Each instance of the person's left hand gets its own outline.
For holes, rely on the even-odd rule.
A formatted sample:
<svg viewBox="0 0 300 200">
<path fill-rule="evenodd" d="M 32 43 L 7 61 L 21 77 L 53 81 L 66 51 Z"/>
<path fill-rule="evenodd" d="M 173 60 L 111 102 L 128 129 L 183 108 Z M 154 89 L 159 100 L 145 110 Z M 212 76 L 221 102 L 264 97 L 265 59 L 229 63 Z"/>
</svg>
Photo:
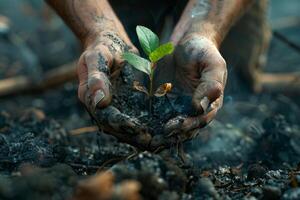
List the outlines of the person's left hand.
<svg viewBox="0 0 300 200">
<path fill-rule="evenodd" d="M 189 93 L 193 95 L 191 104 L 197 112 L 197 116 L 191 116 L 187 117 L 179 116 L 170 120 L 165 126 L 165 134 L 170 137 L 172 136 L 176 136 L 182 140 L 190 139 L 195 136 L 199 129 L 205 126 L 213 120 L 222 105 L 224 89 L 227 77 L 227 72 L 226 63 L 214 42 L 204 37 L 203 37 L 194 34 L 186 36 L 181 39 L 176 47 L 173 57 L 173 70 L 175 70 L 175 86 L 182 92 Z"/>
</svg>

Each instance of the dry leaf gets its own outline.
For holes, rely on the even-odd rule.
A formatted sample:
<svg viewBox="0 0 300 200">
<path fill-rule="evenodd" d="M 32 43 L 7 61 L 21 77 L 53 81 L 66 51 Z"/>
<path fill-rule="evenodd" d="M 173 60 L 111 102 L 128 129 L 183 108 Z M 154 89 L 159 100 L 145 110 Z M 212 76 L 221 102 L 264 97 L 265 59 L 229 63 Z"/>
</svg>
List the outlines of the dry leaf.
<svg viewBox="0 0 300 200">
<path fill-rule="evenodd" d="M 148 97 L 149 95 L 149 94 L 147 90 L 140 82 L 136 81 L 134 81 L 133 83 L 133 87 L 135 90 L 145 93 Z"/>
<path fill-rule="evenodd" d="M 159 86 L 154 95 L 154 96 L 159 97 L 161 97 L 165 95 L 170 91 L 171 91 L 172 87 L 172 84 L 170 83 L 164 83 L 166 84 L 161 84 L 163 85 Z"/>
</svg>

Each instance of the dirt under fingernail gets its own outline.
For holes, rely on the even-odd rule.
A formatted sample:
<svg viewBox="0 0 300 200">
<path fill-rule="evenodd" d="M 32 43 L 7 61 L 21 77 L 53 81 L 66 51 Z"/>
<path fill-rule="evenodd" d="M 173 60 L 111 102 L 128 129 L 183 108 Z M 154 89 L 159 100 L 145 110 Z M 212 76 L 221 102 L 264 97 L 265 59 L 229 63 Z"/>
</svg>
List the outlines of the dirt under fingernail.
<svg viewBox="0 0 300 200">
<path fill-rule="evenodd" d="M 100 102 L 104 99 L 105 95 L 103 91 L 102 90 L 98 90 L 95 92 L 94 103 L 95 108 L 99 103 Z"/>
</svg>

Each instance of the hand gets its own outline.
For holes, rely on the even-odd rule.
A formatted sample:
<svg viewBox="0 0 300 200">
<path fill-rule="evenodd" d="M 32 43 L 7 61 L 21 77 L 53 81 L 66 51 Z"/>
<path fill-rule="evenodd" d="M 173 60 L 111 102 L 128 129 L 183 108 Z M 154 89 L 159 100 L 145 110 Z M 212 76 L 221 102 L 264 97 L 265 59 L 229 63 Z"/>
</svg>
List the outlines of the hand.
<svg viewBox="0 0 300 200">
<path fill-rule="evenodd" d="M 101 32 L 95 39 L 91 39 L 85 50 L 80 57 L 78 64 L 78 71 L 79 83 L 78 96 L 81 102 L 84 104 L 91 115 L 97 123 L 104 130 L 108 130 L 108 133 L 110 133 L 123 141 L 125 137 L 129 139 L 125 142 L 136 144 L 136 140 L 135 136 L 145 132 L 145 129 L 138 120 L 120 112 L 117 108 L 109 105 L 112 99 L 112 92 L 113 88 L 111 82 L 114 77 L 118 76 L 124 62 L 121 57 L 124 51 L 129 51 L 138 53 L 135 47 L 131 44 L 126 43 L 119 34 L 109 31 Z M 125 136 L 127 134 L 133 136 L 131 137 Z M 122 133 L 122 135 L 118 134 L 116 133 Z"/>
<path fill-rule="evenodd" d="M 227 70 L 225 61 L 219 52 L 215 44 L 207 38 L 196 35 L 189 35 L 181 39 L 175 50 L 173 59 L 175 67 L 175 86 L 180 89 L 180 91 L 193 94 L 192 103 L 197 112 L 197 116 L 184 117 L 180 116 L 170 120 L 165 126 L 165 133 L 170 136 L 178 135 L 183 140 L 188 139 L 194 136 L 198 129 L 203 127 L 213 120 L 217 113 L 218 109 L 222 106 L 224 89 L 227 77 Z"/>
<path fill-rule="evenodd" d="M 137 52 L 136 48 L 130 44 L 126 44 L 122 38 L 118 33 L 106 31 L 101 33 L 94 39 L 87 46 L 85 50 L 82 54 L 79 60 L 78 65 L 78 71 L 79 83 L 78 96 L 82 103 L 84 103 L 90 111 L 94 111 L 96 107 L 101 108 L 108 106 L 111 100 L 112 96 L 112 85 L 110 81 L 111 76 L 116 76 L 120 70 L 123 64 L 123 61 L 121 57 L 122 53 L 126 50 L 127 51 Z"/>
</svg>

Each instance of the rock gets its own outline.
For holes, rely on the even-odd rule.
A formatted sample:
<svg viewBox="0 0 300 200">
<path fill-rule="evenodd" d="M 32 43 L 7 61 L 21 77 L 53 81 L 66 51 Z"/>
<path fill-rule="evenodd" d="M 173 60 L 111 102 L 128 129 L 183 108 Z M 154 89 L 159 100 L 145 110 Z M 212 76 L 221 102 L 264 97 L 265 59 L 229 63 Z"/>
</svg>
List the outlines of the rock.
<svg viewBox="0 0 300 200">
<path fill-rule="evenodd" d="M 187 178 L 181 169 L 179 168 L 169 160 L 160 158 L 160 156 L 152 154 L 148 152 L 144 152 L 139 154 L 135 157 L 129 160 L 119 163 L 115 165 L 110 169 L 115 176 L 117 183 L 127 179 L 132 179 L 136 180 L 141 183 L 141 195 L 147 199 L 158 199 L 164 190 L 165 191 L 175 192 L 180 195 L 184 192 L 187 184 Z"/>
<path fill-rule="evenodd" d="M 275 186 L 266 185 L 268 186 L 264 186 L 263 189 L 263 199 L 266 200 L 275 200 L 280 199 L 281 195 L 281 189 Z"/>
<path fill-rule="evenodd" d="M 260 199 L 262 197 L 263 191 L 260 187 L 254 187 L 256 188 L 252 188 L 251 191 L 251 195 L 253 195 L 255 197 Z"/>
<path fill-rule="evenodd" d="M 265 176 L 267 172 L 266 168 L 259 164 L 253 164 L 249 166 L 247 174 L 247 178 L 248 180 L 252 180 L 265 177 Z"/>
</svg>

